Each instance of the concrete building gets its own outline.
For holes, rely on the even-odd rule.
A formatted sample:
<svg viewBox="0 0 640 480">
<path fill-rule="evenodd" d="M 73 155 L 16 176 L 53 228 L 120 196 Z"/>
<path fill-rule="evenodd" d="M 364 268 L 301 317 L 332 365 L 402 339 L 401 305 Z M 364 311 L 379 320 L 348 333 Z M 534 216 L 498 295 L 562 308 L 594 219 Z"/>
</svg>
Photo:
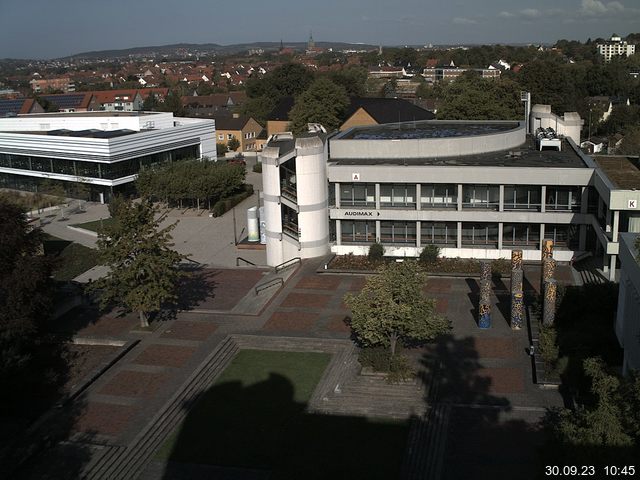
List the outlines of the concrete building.
<svg viewBox="0 0 640 480">
<path fill-rule="evenodd" d="M 618 302 L 618 308 L 616 318 L 615 331 L 619 342 L 624 351 L 623 374 L 627 374 L 632 370 L 640 370 L 640 313 L 640 266 L 638 259 L 640 254 L 636 246 L 639 235 L 629 233 L 621 234 L 620 250 L 621 271 Z"/>
<path fill-rule="evenodd" d="M 605 62 L 610 62 L 614 56 L 630 56 L 635 54 L 635 44 L 630 44 L 626 41 L 624 41 L 618 36 L 614 34 L 609 41 L 597 44 L 598 53 L 603 57 Z"/>
<path fill-rule="evenodd" d="M 636 193 L 610 181 L 608 175 L 613 174 L 578 148 L 581 120 L 574 112 L 555 117 L 547 106 L 533 106 L 529 123 L 510 121 L 425 121 L 352 128 L 324 140 L 318 135 L 309 155 L 303 146 L 312 141 L 278 136 L 269 142 L 262 155 L 267 227 L 272 242 L 267 244 L 267 258 L 272 265 L 296 256 L 309 256 L 330 250 L 337 254 L 366 254 L 370 245 L 377 241 L 383 243 L 387 256 L 416 257 L 426 245 L 437 245 L 444 256 L 467 258 L 510 258 L 512 248 L 524 250 L 524 260 L 540 260 L 542 239 L 554 239 L 556 261 L 572 261 L 589 252 L 598 254 L 611 279 L 615 279 L 619 231 L 640 231 L 640 219 L 635 219 L 638 199 Z M 311 166 L 320 178 L 298 175 L 298 168 Z M 301 226 L 310 211 L 315 213 L 314 222 Z M 325 226 L 319 222 L 323 215 L 328 227 L 328 240 L 324 240 Z M 327 165 L 319 165 L 321 144 Z M 317 187 L 322 184 L 329 187 L 326 194 L 320 194 Z M 313 192 L 313 198 L 298 202 L 308 192 Z M 549 124 L 558 129 L 549 139 Z M 277 254 L 269 253 L 270 248 L 276 248 Z"/>
<path fill-rule="evenodd" d="M 0 187 L 36 191 L 44 182 L 61 184 L 68 192 L 73 184 L 78 182 L 88 185 L 92 200 L 107 201 L 114 192 L 126 192 L 131 191 L 138 172 L 143 167 L 183 159 L 207 157 L 216 160 L 215 122 L 211 120 L 176 118 L 170 113 L 144 112 L 82 112 L 78 113 L 57 113 L 22 115 L 11 118 L 0 118 Z"/>
</svg>

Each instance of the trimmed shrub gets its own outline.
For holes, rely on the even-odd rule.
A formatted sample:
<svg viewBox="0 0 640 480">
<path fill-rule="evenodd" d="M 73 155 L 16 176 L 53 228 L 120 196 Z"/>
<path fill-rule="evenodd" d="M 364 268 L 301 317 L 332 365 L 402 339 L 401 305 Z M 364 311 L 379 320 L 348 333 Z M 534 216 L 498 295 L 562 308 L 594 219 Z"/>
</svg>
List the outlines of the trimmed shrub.
<svg viewBox="0 0 640 480">
<path fill-rule="evenodd" d="M 257 163 L 253 165 L 252 170 L 254 172 L 258 173 L 262 173 L 262 164 L 261 162 L 257 162 Z"/>
<path fill-rule="evenodd" d="M 253 194 L 253 186 L 249 184 L 244 184 L 244 190 L 236 194 L 221 200 L 215 203 L 211 210 L 214 216 L 214 217 L 218 217 L 230 210 L 245 199 L 249 197 Z"/>
<path fill-rule="evenodd" d="M 370 246 L 368 254 L 368 260 L 375 262 L 379 262 L 383 260 L 384 252 L 384 247 L 380 243 L 376 242 Z"/>
<path fill-rule="evenodd" d="M 437 262 L 440 254 L 440 248 L 435 245 L 426 245 L 422 250 L 419 256 L 419 261 L 424 264 L 433 264 Z"/>
</svg>

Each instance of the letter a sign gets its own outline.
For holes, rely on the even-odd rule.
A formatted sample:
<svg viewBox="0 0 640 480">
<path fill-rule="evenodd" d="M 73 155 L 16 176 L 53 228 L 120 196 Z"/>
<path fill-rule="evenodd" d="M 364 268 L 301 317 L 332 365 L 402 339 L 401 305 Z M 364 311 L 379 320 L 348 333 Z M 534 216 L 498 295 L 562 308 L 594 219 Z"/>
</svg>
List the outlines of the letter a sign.
<svg viewBox="0 0 640 480">
<path fill-rule="evenodd" d="M 352 173 L 352 181 L 360 181 L 360 174 L 358 173 Z"/>
</svg>

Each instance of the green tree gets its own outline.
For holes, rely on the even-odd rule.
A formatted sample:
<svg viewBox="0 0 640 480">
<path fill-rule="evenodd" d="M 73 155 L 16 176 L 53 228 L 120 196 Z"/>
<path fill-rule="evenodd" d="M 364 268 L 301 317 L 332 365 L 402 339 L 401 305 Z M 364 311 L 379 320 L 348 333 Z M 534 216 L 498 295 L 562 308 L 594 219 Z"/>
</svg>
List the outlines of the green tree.
<svg viewBox="0 0 640 480">
<path fill-rule="evenodd" d="M 636 156 L 640 155 L 640 127 L 633 127 L 626 129 L 625 134 L 618 152 L 623 155 L 631 155 Z"/>
<path fill-rule="evenodd" d="M 0 198 L 0 385 L 7 387 L 7 379 L 16 377 L 28 362 L 38 337 L 39 329 L 47 319 L 48 314 L 51 310 L 53 289 L 51 277 L 53 264 L 49 258 L 39 254 L 42 246 L 43 234 L 41 230 L 30 225 L 20 207 L 12 203 Z M 15 396 L 15 391 L 7 388 L 7 393 Z"/>
<path fill-rule="evenodd" d="M 260 78 L 250 78 L 246 83 L 246 88 L 247 96 L 251 98 L 257 98 L 261 97 L 270 98 L 277 102 L 281 98 L 285 96 L 294 96 L 306 90 L 312 82 L 314 78 L 314 73 L 302 65 L 292 63 L 288 63 L 278 67 Z"/>
<path fill-rule="evenodd" d="M 366 84 L 368 76 L 368 72 L 365 68 L 358 66 L 350 66 L 337 71 L 332 71 L 329 75 L 329 79 L 338 85 L 344 87 L 348 96 L 363 97 L 366 93 Z"/>
<path fill-rule="evenodd" d="M 474 72 L 467 72 L 459 78 L 440 88 L 442 104 L 437 113 L 438 119 L 457 120 L 512 120 L 524 118 L 524 109 L 520 100 L 520 87 L 513 81 L 506 79 L 494 79 L 490 80 L 484 79 Z"/>
<path fill-rule="evenodd" d="M 238 110 L 241 115 L 254 118 L 256 121 L 264 125 L 270 112 L 275 108 L 276 102 L 274 98 L 265 96 L 247 99 Z"/>
<path fill-rule="evenodd" d="M 234 136 L 227 142 L 228 149 L 231 151 L 235 151 L 240 147 L 240 143 L 238 139 Z"/>
<path fill-rule="evenodd" d="M 426 275 L 415 261 L 406 261 L 399 263 L 391 263 L 383 265 L 375 276 L 369 277 L 363 289 L 358 295 L 350 294 L 345 295 L 345 302 L 352 312 L 351 327 L 362 345 L 390 347 L 391 355 L 395 355 L 396 348 L 398 341 L 405 343 L 409 341 L 429 341 L 450 330 L 450 325 L 447 319 L 437 314 L 435 300 L 425 298 L 422 289 L 426 281 Z"/>
<path fill-rule="evenodd" d="M 181 273 L 178 268 L 179 262 L 187 257 L 172 250 L 171 236 L 170 232 L 175 228 L 176 223 L 160 228 L 163 217 L 156 218 L 158 213 L 149 200 L 143 199 L 140 203 L 121 202 L 114 208 L 116 214 L 114 223 L 106 225 L 99 230 L 97 244 L 101 263 L 109 268 L 109 274 L 93 283 L 92 288 L 100 292 L 102 307 L 116 304 L 130 311 L 138 312 L 141 326 L 148 326 L 148 314 L 159 311 L 163 305 L 177 300 L 177 288 Z"/>
<path fill-rule="evenodd" d="M 545 462 L 550 461 L 561 460 L 567 464 L 576 464 L 576 462 L 592 462 L 603 463 L 631 461 L 637 458 L 640 436 L 640 382 L 640 376 L 637 372 L 625 378 L 609 373 L 603 360 L 599 358 L 588 358 L 583 361 L 584 372 L 591 383 L 591 398 L 574 410 L 564 409 L 550 409 L 543 419 L 543 425 L 549 438 L 545 455 Z"/>
<path fill-rule="evenodd" d="M 218 157 L 224 157 L 228 150 L 227 145 L 224 143 L 216 143 L 216 153 Z"/>
<path fill-rule="evenodd" d="M 166 97 L 163 104 L 160 105 L 160 111 L 171 112 L 176 116 L 184 116 L 184 110 L 181 98 L 176 91 L 170 91 Z"/>
<path fill-rule="evenodd" d="M 150 93 L 144 100 L 142 106 L 142 111 L 158 111 L 160 107 L 160 104 L 155 94 L 154 93 Z"/>
<path fill-rule="evenodd" d="M 329 131 L 337 129 L 342 122 L 342 118 L 350 101 L 344 88 L 338 85 L 325 78 L 320 78 L 312 83 L 308 89 L 298 97 L 297 97 L 289 116 L 291 123 L 291 128 L 294 133 L 301 133 L 307 131 L 307 123 L 320 123 Z"/>
</svg>

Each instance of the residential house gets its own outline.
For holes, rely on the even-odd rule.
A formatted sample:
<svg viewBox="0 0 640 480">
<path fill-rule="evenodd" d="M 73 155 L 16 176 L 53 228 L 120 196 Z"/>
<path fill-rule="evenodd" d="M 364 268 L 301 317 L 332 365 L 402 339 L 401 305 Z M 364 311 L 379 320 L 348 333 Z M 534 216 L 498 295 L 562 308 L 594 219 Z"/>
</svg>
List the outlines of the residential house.
<svg viewBox="0 0 640 480">
<path fill-rule="evenodd" d="M 59 112 L 82 112 L 100 110 L 99 105 L 94 99 L 93 92 L 76 92 L 78 93 L 55 94 L 41 95 L 37 98 L 45 100 L 57 106 Z"/>
<path fill-rule="evenodd" d="M 0 118 L 5 117 L 10 117 L 24 114 L 35 113 L 43 113 L 44 109 L 40 106 L 36 100 L 32 98 L 17 98 L 13 99 L 0 99 Z"/>
<path fill-rule="evenodd" d="M 245 152 L 257 151 L 257 139 L 263 129 L 261 125 L 251 117 L 242 117 L 235 114 L 232 116 L 226 116 L 214 117 L 216 124 L 217 143 L 223 143 L 226 145 L 234 138 L 238 140 L 240 144 L 239 148 L 234 151 Z"/>
<path fill-rule="evenodd" d="M 187 116 L 200 117 L 211 117 L 232 116 L 234 110 L 241 106 L 246 100 L 246 93 L 238 91 L 218 94 L 196 96 L 185 96 L 181 97 L 182 102 Z"/>
<path fill-rule="evenodd" d="M 69 77 L 63 77 L 59 78 L 52 78 L 48 79 L 36 78 L 32 79 L 29 83 L 34 93 L 44 93 L 52 91 L 61 91 L 67 93 L 75 91 L 75 85 Z"/>
</svg>

